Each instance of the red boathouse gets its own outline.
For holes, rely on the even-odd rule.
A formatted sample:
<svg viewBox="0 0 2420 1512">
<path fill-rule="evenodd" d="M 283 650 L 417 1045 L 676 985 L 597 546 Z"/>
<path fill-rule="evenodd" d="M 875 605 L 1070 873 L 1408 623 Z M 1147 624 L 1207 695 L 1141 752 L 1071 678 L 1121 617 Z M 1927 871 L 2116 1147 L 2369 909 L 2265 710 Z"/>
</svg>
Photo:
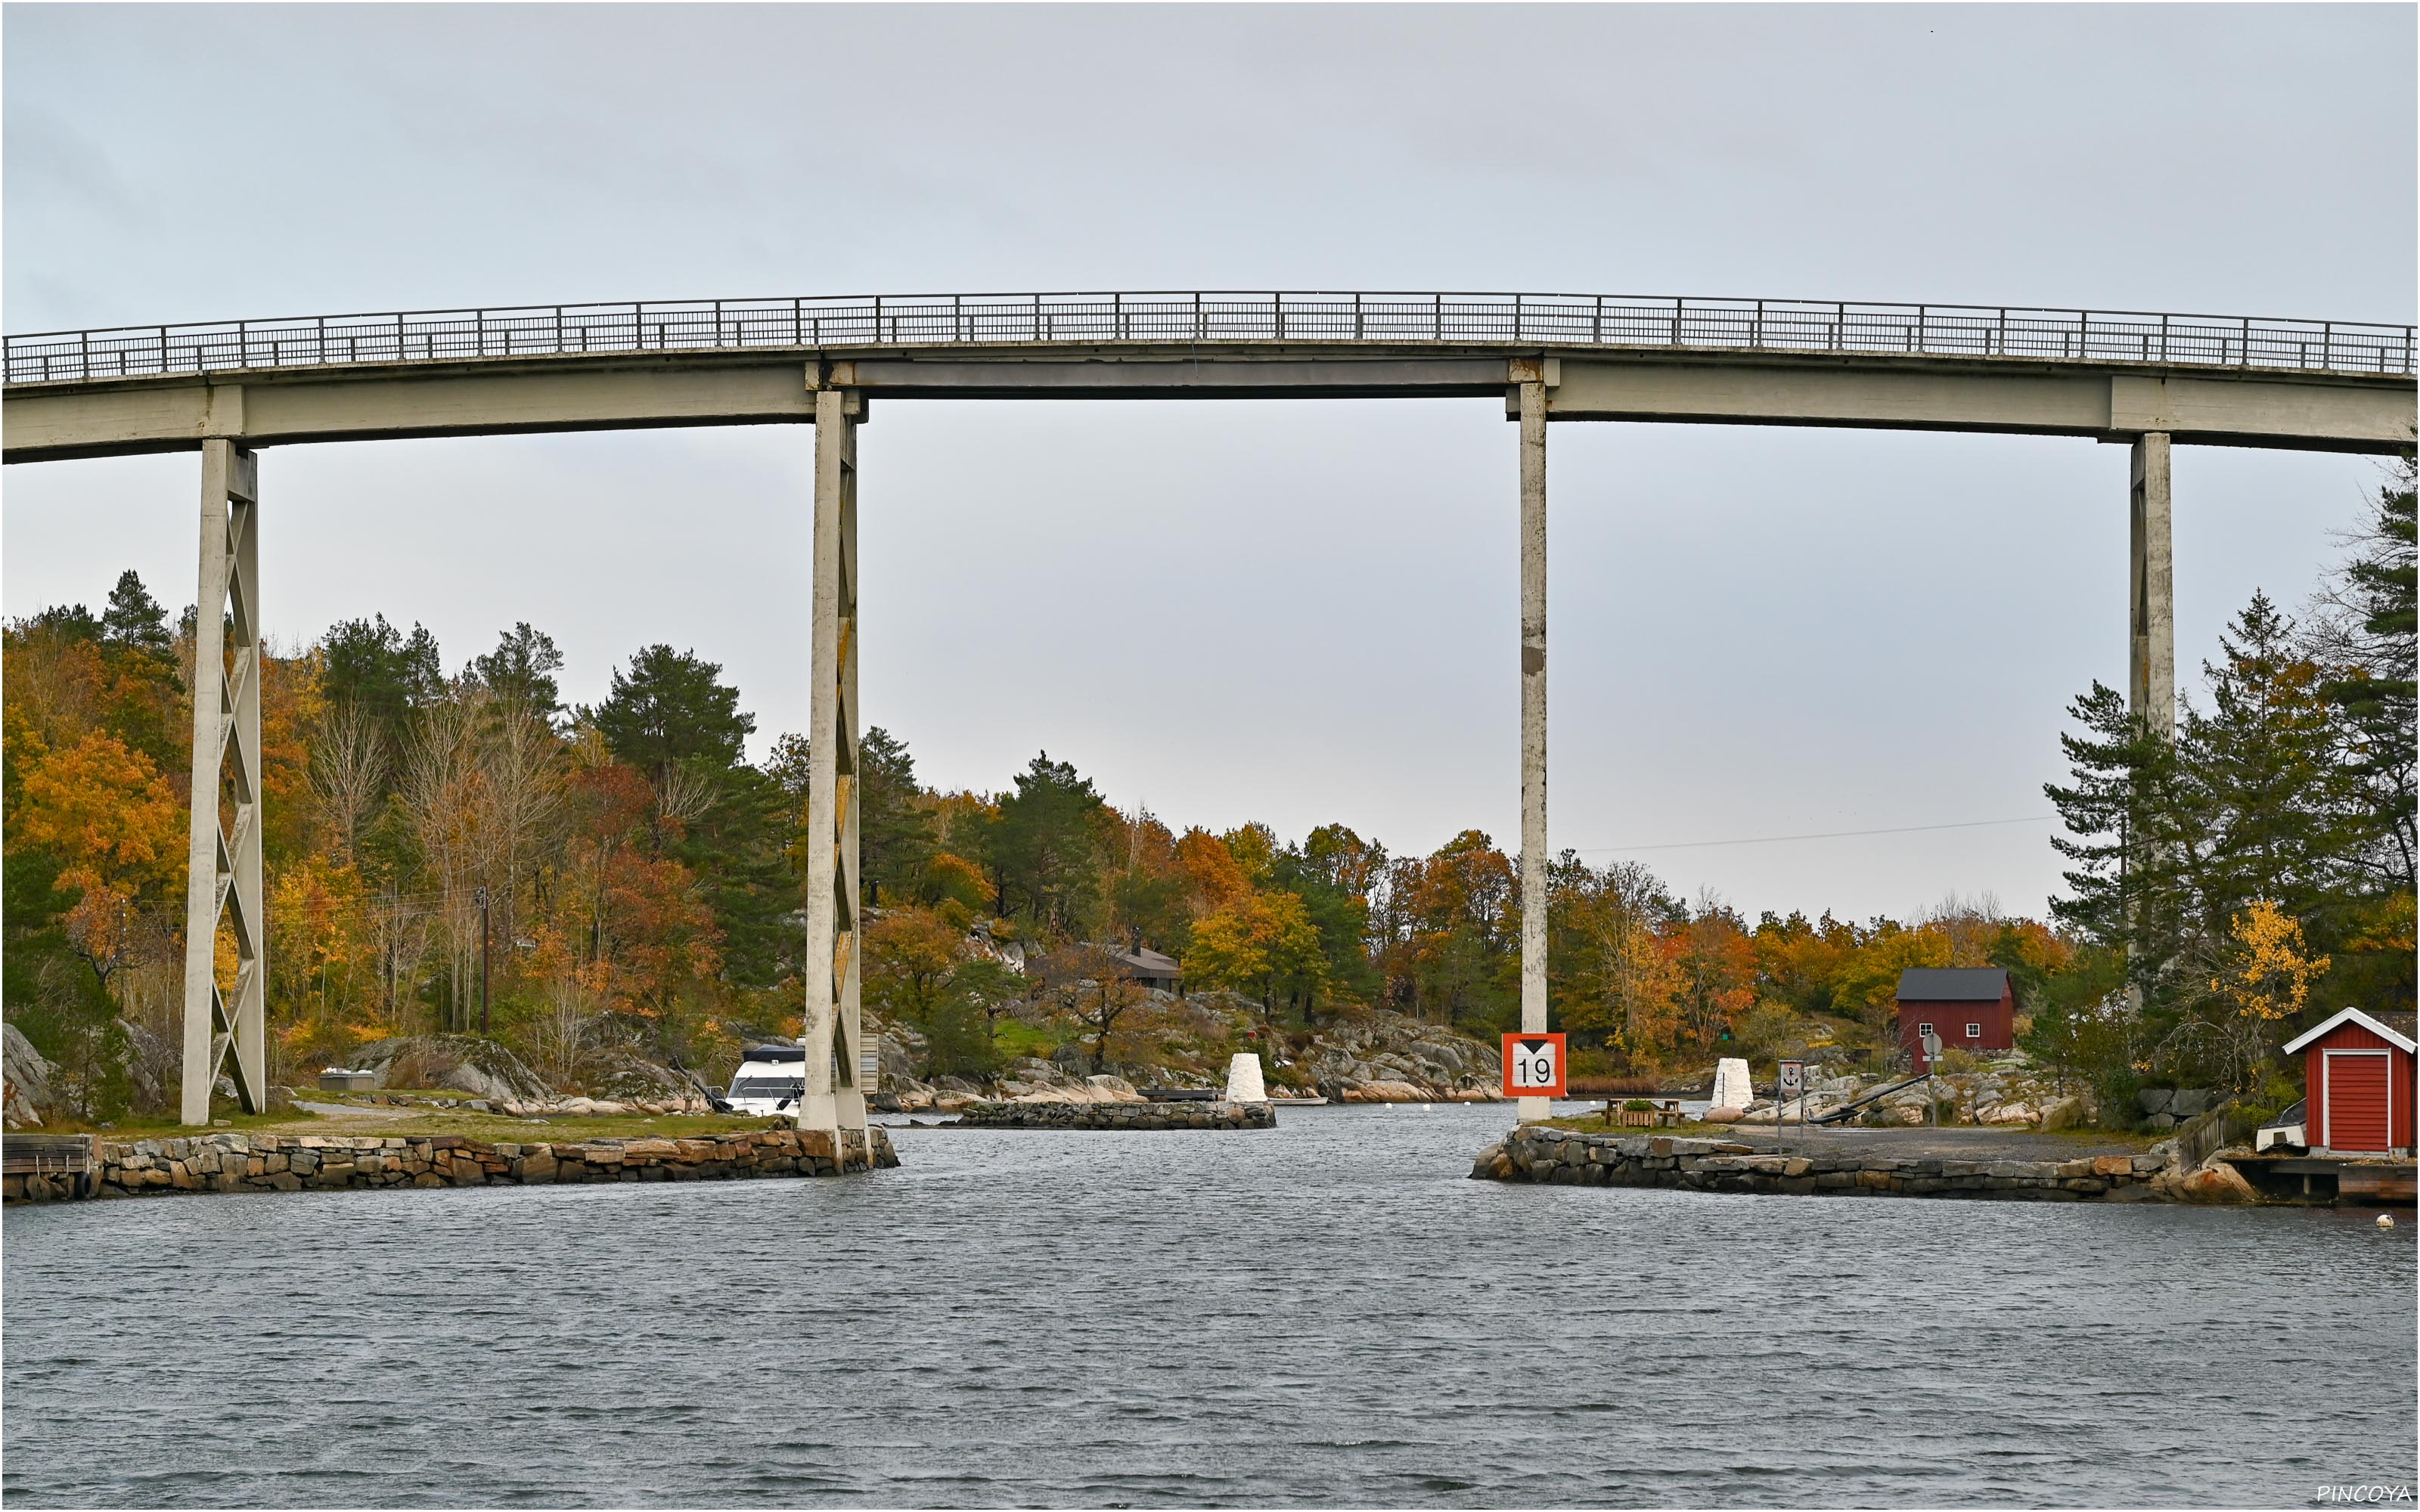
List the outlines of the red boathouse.
<svg viewBox="0 0 2420 1512">
<path fill-rule="evenodd" d="M 1914 1070 L 1926 1071 L 1922 1037 L 1927 1029 L 1937 1034 L 1945 1049 L 1962 1048 L 1973 1054 L 2013 1049 L 2014 1000 L 2006 968 L 1911 968 L 1902 972 L 1897 993 L 1899 1040 Z"/>
<path fill-rule="evenodd" d="M 2414 1141 L 2414 1014 L 2348 1008 L 2284 1046 L 2286 1054 L 2305 1056 L 2305 1134 L 2313 1155 L 2412 1155 Z"/>
</svg>

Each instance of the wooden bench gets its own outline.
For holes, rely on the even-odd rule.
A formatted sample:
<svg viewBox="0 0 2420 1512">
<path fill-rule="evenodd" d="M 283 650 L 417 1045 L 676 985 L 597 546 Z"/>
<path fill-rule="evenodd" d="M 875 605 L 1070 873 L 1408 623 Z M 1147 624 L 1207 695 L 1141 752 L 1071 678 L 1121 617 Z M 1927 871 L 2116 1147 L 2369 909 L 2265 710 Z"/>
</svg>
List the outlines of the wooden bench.
<svg viewBox="0 0 2420 1512">
<path fill-rule="evenodd" d="M 1609 1120 L 1622 1127 L 1676 1127 L 1684 1120 L 1676 1101 L 1667 1100 L 1661 1106 L 1649 1109 L 1631 1109 L 1608 1103 Z"/>
</svg>

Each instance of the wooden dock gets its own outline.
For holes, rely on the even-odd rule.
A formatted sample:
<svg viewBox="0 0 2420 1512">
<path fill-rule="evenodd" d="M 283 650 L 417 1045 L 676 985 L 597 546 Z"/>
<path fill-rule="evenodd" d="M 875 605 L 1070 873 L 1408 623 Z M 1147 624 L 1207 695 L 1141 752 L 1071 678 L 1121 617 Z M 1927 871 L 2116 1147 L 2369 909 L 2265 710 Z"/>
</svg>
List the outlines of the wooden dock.
<svg viewBox="0 0 2420 1512">
<path fill-rule="evenodd" d="M 9 1203 L 93 1196 L 98 1190 L 99 1179 L 92 1134 L 11 1134 L 0 1138 L 0 1196 Z"/>
<path fill-rule="evenodd" d="M 2255 1155 L 2225 1158 L 2262 1196 L 2291 1201 L 2343 1205 L 2413 1205 L 2420 1190 L 2414 1161 L 2370 1158 Z"/>
</svg>

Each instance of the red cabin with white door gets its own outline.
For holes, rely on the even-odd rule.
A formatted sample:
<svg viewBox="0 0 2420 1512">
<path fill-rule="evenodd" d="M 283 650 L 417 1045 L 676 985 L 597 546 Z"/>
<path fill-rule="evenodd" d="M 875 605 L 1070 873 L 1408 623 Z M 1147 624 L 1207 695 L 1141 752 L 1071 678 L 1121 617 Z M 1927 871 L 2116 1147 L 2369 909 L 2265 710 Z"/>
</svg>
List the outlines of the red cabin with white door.
<svg viewBox="0 0 2420 1512">
<path fill-rule="evenodd" d="M 2306 1094 L 2305 1136 L 2314 1154 L 2411 1156 L 2414 1143 L 2415 1045 L 2413 1013 L 2372 1013 L 2350 1007 L 2287 1044 L 2285 1052 L 2305 1056 Z"/>
<path fill-rule="evenodd" d="M 2004 1052 L 2013 1047 L 2015 1006 L 2009 974 L 2004 967 L 1978 968 L 1910 968 L 1902 972 L 1897 993 L 1898 1026 L 1901 1047 L 1915 1071 L 1927 1071 L 1922 1037 L 1928 1030 L 1936 1034 L 1946 1049 L 1962 1049 L 1971 1053 Z"/>
</svg>

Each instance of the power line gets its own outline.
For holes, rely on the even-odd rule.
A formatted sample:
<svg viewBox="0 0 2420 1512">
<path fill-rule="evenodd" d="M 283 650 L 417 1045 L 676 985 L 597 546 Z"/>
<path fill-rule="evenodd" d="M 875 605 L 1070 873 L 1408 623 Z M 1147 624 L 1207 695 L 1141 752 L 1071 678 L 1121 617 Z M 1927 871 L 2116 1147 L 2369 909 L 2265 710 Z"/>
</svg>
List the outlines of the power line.
<svg viewBox="0 0 2420 1512">
<path fill-rule="evenodd" d="M 1828 832 L 1679 842 L 1575 848 L 1576 854 L 1598 854 L 1745 845 L 2010 825 L 2052 822 L 2059 816 L 2054 814 L 2008 819 Z"/>
</svg>

